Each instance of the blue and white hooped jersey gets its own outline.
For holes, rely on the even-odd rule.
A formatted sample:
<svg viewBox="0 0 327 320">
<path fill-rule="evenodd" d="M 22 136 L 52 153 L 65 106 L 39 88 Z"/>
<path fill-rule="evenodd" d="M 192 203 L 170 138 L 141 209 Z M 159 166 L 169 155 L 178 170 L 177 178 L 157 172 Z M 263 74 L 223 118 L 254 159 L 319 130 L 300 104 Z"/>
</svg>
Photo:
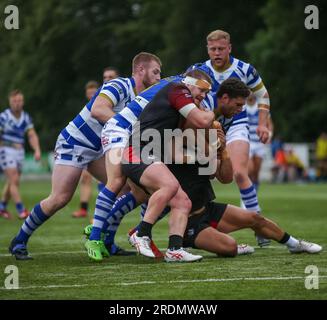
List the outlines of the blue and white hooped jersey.
<svg viewBox="0 0 327 320">
<path fill-rule="evenodd" d="M 6 110 L 0 113 L 0 140 L 6 142 L 10 143 L 14 143 L 24 145 L 25 137 L 25 133 L 30 129 L 34 127 L 32 120 L 28 113 L 24 111 L 21 112 L 20 118 L 17 119 L 8 107 Z"/>
<path fill-rule="evenodd" d="M 210 60 L 208 60 L 204 63 L 198 63 L 191 67 L 198 68 L 202 70 L 208 74 L 211 78 L 213 83 L 212 85 L 212 89 L 210 93 L 205 100 L 206 107 L 212 110 L 217 106 L 216 95 L 218 89 L 220 84 L 225 80 L 231 78 L 238 78 L 247 85 L 250 89 L 254 89 L 262 83 L 262 80 L 255 68 L 251 65 L 240 60 L 230 56 L 230 67 L 223 71 L 219 72 L 213 68 Z M 246 112 L 245 107 L 243 107 L 243 111 L 237 115 L 233 117 L 233 122 L 231 126 L 242 124 L 246 124 L 248 120 Z M 215 98 L 213 99 L 210 98 L 210 95 Z"/>
<path fill-rule="evenodd" d="M 220 84 L 225 80 L 231 78 L 238 78 L 243 82 L 251 89 L 253 89 L 259 85 L 262 81 L 261 77 L 259 75 L 256 70 L 252 65 L 230 56 L 230 67 L 223 71 L 219 72 L 213 68 L 210 60 L 207 60 L 205 63 L 207 67 L 211 70 L 212 74 L 209 74 L 214 76 L 212 90 L 213 92 L 217 92 Z"/>
<path fill-rule="evenodd" d="M 101 138 L 101 134 L 104 124 L 100 122 L 91 116 L 91 110 L 95 100 L 99 95 L 108 99 L 113 103 L 113 112 L 118 113 L 135 98 L 135 82 L 133 78 L 116 78 L 105 83 L 99 88 L 92 98 L 81 111 L 61 132 L 62 135 L 69 144 L 82 146 L 97 151 L 102 150 Z"/>
<path fill-rule="evenodd" d="M 112 119 L 115 121 L 115 125 L 131 133 L 133 126 L 137 121 L 141 113 L 149 102 L 155 96 L 157 92 L 165 86 L 172 82 L 179 82 L 184 78 L 181 76 L 170 76 L 172 77 L 165 78 L 161 80 L 157 83 L 141 92 L 138 96 L 121 111 L 115 115 Z"/>
<path fill-rule="evenodd" d="M 253 89 L 259 85 L 262 81 L 261 77 L 259 75 L 256 70 L 252 65 L 230 56 L 230 67 L 223 71 L 219 72 L 213 68 L 210 59 L 205 62 L 206 66 L 210 69 L 214 77 L 213 81 L 212 90 L 213 93 L 216 93 L 218 89 L 220 84 L 225 80 L 231 78 L 238 78 L 243 82 L 251 89 Z M 233 122 L 232 126 L 246 123 L 248 121 L 246 111 L 244 106 L 243 111 L 235 116 L 233 118 Z"/>
<path fill-rule="evenodd" d="M 256 132 L 256 130 L 258 126 L 259 116 L 259 112 L 257 103 L 256 103 L 252 106 L 246 105 L 247 114 L 248 118 L 249 130 L 249 138 L 250 142 L 260 142 L 260 140 Z"/>
</svg>

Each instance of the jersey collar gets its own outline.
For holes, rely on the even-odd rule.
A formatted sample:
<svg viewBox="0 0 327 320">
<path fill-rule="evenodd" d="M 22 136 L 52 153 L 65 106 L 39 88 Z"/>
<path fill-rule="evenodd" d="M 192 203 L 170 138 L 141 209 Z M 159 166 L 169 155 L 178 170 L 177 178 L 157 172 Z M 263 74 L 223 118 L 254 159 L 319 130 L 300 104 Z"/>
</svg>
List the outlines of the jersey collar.
<svg viewBox="0 0 327 320">
<path fill-rule="evenodd" d="M 136 90 L 136 86 L 135 79 L 133 77 L 130 77 L 129 79 L 131 83 L 133 90 L 135 94 L 136 96 L 137 94 Z"/>
<path fill-rule="evenodd" d="M 10 107 L 8 108 L 9 112 L 13 118 L 14 118 L 17 123 L 21 123 L 23 120 L 23 109 L 21 112 L 19 118 L 16 117 L 12 111 Z"/>
<path fill-rule="evenodd" d="M 225 71 L 230 68 L 230 67 L 233 63 L 234 59 L 231 55 L 229 58 L 229 62 L 226 66 L 221 68 L 215 67 L 215 66 L 211 64 L 215 71 L 220 72 L 220 73 Z"/>
</svg>

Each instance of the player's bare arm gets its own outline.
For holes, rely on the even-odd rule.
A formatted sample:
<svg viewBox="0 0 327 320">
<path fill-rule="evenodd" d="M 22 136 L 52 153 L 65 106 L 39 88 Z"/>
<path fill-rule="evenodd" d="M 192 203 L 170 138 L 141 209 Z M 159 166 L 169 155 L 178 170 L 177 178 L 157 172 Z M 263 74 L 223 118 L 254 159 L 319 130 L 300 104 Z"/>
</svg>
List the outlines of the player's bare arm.
<svg viewBox="0 0 327 320">
<path fill-rule="evenodd" d="M 184 128 L 188 127 L 199 128 L 209 128 L 211 125 L 214 119 L 214 114 L 212 111 L 208 111 L 200 110 L 199 108 L 195 107 L 189 113 L 186 119 L 187 120 L 185 125 Z"/>
<path fill-rule="evenodd" d="M 114 105 L 110 98 L 102 94 L 100 94 L 95 100 L 91 110 L 91 115 L 100 122 L 102 123 L 106 123 L 111 117 L 115 115 L 114 111 L 113 110 Z"/>
<path fill-rule="evenodd" d="M 262 143 L 267 143 L 269 139 L 269 132 L 268 123 L 270 108 L 270 101 L 268 92 L 263 83 L 262 81 L 257 87 L 253 89 L 253 92 L 255 96 L 258 103 L 259 114 L 259 118 L 258 122 L 259 122 L 257 129 L 257 133 Z"/>
<path fill-rule="evenodd" d="M 31 147 L 34 151 L 34 157 L 36 161 L 39 161 L 41 158 L 41 152 L 38 135 L 37 134 L 34 128 L 30 128 L 32 129 L 29 129 L 27 134 L 29 143 Z"/>
</svg>

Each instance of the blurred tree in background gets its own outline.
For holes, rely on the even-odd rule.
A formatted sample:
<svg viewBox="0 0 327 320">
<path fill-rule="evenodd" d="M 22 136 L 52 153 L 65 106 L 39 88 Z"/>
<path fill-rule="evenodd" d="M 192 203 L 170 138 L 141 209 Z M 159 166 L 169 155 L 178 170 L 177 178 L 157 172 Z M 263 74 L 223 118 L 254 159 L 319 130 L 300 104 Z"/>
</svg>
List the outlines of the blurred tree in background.
<svg viewBox="0 0 327 320">
<path fill-rule="evenodd" d="M 326 1 L 296 1 L 270 0 L 260 11 L 266 26 L 262 30 L 258 30 L 253 40 L 248 44 L 247 48 L 251 61 L 255 61 L 256 66 L 264 80 L 271 96 L 272 108 L 272 114 L 276 129 L 287 141 L 311 141 L 317 138 L 321 131 L 327 129 L 327 78 L 325 74 L 327 67 L 326 55 L 327 51 L 327 22 L 325 18 L 327 7 Z M 304 13 L 304 7 L 314 3 L 319 9 L 319 30 L 307 30 L 304 26 L 304 18 L 308 16 Z"/>
<path fill-rule="evenodd" d="M 254 65 L 262 76 L 271 96 L 273 115 L 276 128 L 286 140 L 293 141 L 314 140 L 321 130 L 327 128 L 327 96 L 325 71 L 326 67 L 326 23 L 322 17 L 327 8 L 323 1 L 247 0 L 228 1 L 224 0 L 204 0 L 200 2 L 193 0 L 126 0 L 122 1 L 104 0 L 46 0 L 18 0 L 14 3 L 20 10 L 20 30 L 7 31 L 4 27 L 4 7 L 12 3 L 5 0 L 0 0 L 0 104 L 2 111 L 7 105 L 7 93 L 14 88 L 20 88 L 25 93 L 26 109 L 32 115 L 44 149 L 52 150 L 59 131 L 79 112 L 85 103 L 84 84 L 91 79 L 102 81 L 102 69 L 107 66 L 116 66 L 124 77 L 131 74 L 131 61 L 134 55 L 141 51 L 148 51 L 159 55 L 163 62 L 163 76 L 175 74 L 185 70 L 190 64 L 207 60 L 205 36 L 212 30 L 224 29 L 232 35 L 233 55 Z M 304 26 L 304 7 L 308 4 L 316 4 L 320 10 L 320 30 L 306 30 Z"/>
</svg>

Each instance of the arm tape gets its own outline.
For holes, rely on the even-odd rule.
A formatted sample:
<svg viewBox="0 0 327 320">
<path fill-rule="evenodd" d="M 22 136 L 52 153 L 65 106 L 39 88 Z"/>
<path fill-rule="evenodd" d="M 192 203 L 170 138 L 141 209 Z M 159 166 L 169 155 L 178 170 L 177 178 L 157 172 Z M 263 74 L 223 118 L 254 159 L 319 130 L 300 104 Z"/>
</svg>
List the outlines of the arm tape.
<svg viewBox="0 0 327 320">
<path fill-rule="evenodd" d="M 270 106 L 270 101 L 268 93 L 264 85 L 262 85 L 262 87 L 258 90 L 254 91 L 253 94 L 255 95 L 257 103 L 260 105 L 260 104 Z"/>
</svg>

